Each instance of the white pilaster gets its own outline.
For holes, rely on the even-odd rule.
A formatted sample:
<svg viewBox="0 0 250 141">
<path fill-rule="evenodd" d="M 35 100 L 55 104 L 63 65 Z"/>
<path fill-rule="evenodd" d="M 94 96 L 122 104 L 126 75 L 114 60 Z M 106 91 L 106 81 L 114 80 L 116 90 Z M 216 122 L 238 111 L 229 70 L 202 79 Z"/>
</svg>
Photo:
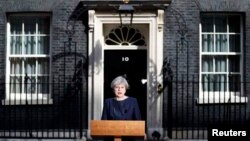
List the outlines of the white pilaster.
<svg viewBox="0 0 250 141">
<path fill-rule="evenodd" d="M 95 11 L 93 10 L 89 10 L 88 13 L 88 18 L 89 16 L 88 22 L 89 20 L 88 25 L 89 30 L 88 33 L 88 52 L 89 61 L 88 74 L 88 127 L 90 127 L 90 120 L 93 119 L 93 96 L 92 98 L 93 92 L 93 84 L 92 86 L 94 79 L 93 80 L 94 68 L 94 58 L 93 54 L 94 54 L 93 50 L 94 46 L 94 23 Z M 90 129 L 88 129 L 87 133 L 87 137 L 90 138 Z"/>
<path fill-rule="evenodd" d="M 163 122 L 163 89 L 162 91 L 163 85 L 163 76 L 162 72 L 163 60 L 163 38 L 164 18 L 164 10 L 158 10 L 157 13 L 155 21 L 151 24 L 153 25 L 150 30 L 154 33 L 150 33 L 151 42 L 152 40 L 153 44 L 149 50 L 149 76 L 150 82 L 148 85 L 148 91 L 149 89 L 148 98 L 148 108 L 147 113 L 148 111 L 148 117 L 147 121 L 148 125 L 148 134 L 150 139 L 151 137 L 152 132 L 156 131 L 163 135 L 163 126 L 162 128 Z"/>
</svg>

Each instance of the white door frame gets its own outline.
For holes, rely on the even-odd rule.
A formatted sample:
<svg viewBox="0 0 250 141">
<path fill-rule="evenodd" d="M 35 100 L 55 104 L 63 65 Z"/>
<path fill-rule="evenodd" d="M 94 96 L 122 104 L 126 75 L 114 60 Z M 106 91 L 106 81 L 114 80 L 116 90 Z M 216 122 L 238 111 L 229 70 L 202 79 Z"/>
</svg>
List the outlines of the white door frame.
<svg viewBox="0 0 250 141">
<path fill-rule="evenodd" d="M 147 43 L 148 60 L 147 65 L 147 127 L 147 131 L 149 135 L 155 130 L 160 131 L 158 132 L 163 133 L 162 123 L 163 105 L 163 95 L 157 91 L 158 85 L 163 83 L 162 77 L 163 55 L 163 37 L 164 15 L 164 10 L 159 10 L 155 11 L 152 11 L 152 13 L 135 13 L 133 19 L 133 24 L 147 24 L 149 28 L 149 35 Z M 88 35 L 89 39 L 88 44 L 89 69 L 88 74 L 88 127 L 90 127 L 90 120 L 100 120 L 102 112 L 104 95 L 103 94 L 104 81 L 103 80 L 104 55 L 103 54 L 104 46 L 103 25 L 108 23 L 112 24 L 117 23 L 118 25 L 120 21 L 118 13 L 98 12 L 94 10 L 88 10 L 89 18 L 89 30 Z M 88 130 L 88 137 L 89 135 L 89 129 Z"/>
</svg>

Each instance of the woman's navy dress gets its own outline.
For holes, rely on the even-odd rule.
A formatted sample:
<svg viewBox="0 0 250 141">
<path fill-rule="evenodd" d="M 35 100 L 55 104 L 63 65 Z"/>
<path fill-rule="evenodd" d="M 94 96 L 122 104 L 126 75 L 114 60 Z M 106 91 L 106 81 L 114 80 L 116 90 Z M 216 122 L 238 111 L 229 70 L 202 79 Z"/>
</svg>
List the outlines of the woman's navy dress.
<svg viewBox="0 0 250 141">
<path fill-rule="evenodd" d="M 121 101 L 117 101 L 115 98 L 109 98 L 105 100 L 104 105 L 102 116 L 102 120 L 141 120 L 141 116 L 138 104 L 137 99 L 132 97 L 128 97 L 127 99 Z"/>
<path fill-rule="evenodd" d="M 141 116 L 138 104 L 137 99 L 132 97 L 128 97 L 127 99 L 120 101 L 118 101 L 114 98 L 109 98 L 105 100 L 104 105 L 102 116 L 102 120 L 141 120 Z M 130 137 L 124 137 L 123 136 L 122 141 L 133 141 L 134 139 Z M 114 140 L 113 137 L 109 137 L 104 139 L 106 140 L 104 141 L 112 141 Z"/>
</svg>

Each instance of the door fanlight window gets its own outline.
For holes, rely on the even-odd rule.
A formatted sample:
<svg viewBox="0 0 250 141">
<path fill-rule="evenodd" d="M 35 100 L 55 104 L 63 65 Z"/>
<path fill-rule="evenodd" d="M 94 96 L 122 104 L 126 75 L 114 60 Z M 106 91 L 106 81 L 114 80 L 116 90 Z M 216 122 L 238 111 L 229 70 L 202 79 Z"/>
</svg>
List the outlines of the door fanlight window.
<svg viewBox="0 0 250 141">
<path fill-rule="evenodd" d="M 105 37 L 105 43 L 108 45 L 116 45 L 127 46 L 131 45 L 142 46 L 146 46 L 145 38 L 144 37 L 140 32 L 139 30 L 129 26 L 124 26 L 120 27 L 119 25 L 119 27 L 112 29 L 109 34 Z"/>
</svg>

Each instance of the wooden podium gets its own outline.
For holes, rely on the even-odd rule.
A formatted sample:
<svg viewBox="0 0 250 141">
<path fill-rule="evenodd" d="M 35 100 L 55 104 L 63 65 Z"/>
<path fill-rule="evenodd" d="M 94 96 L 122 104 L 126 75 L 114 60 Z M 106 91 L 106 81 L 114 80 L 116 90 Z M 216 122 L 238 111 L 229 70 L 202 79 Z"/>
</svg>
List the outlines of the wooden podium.
<svg viewBox="0 0 250 141">
<path fill-rule="evenodd" d="M 114 136 L 114 141 L 121 141 L 123 136 L 138 137 L 144 137 L 145 133 L 145 121 L 131 120 L 92 120 L 91 123 L 91 136 L 96 137 Z"/>
</svg>

